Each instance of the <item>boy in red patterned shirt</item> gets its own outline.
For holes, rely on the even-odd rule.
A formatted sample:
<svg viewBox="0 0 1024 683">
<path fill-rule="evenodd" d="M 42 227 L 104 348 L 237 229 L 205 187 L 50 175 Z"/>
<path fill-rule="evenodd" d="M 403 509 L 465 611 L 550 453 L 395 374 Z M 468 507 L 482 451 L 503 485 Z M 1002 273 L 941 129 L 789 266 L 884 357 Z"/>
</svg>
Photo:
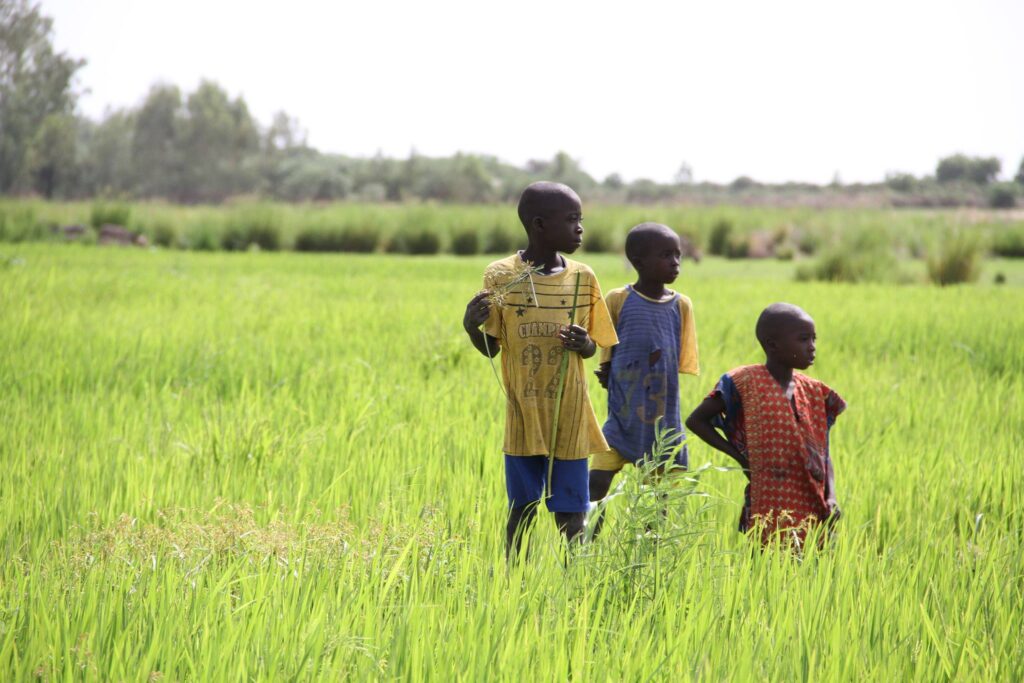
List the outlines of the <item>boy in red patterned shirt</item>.
<svg viewBox="0 0 1024 683">
<path fill-rule="evenodd" d="M 743 467 L 749 478 L 739 530 L 759 529 L 762 545 L 777 539 L 800 546 L 811 527 L 838 519 L 840 513 L 835 496 L 834 470 L 829 452 L 829 431 L 835 419 L 847 407 L 843 399 L 822 382 L 793 371 L 806 369 L 815 361 L 815 322 L 800 307 L 778 302 L 764 309 L 758 320 L 755 333 L 766 355 L 766 364 L 739 367 L 723 375 L 715 388 L 686 420 L 686 427 L 708 444 L 732 457 Z"/>
</svg>

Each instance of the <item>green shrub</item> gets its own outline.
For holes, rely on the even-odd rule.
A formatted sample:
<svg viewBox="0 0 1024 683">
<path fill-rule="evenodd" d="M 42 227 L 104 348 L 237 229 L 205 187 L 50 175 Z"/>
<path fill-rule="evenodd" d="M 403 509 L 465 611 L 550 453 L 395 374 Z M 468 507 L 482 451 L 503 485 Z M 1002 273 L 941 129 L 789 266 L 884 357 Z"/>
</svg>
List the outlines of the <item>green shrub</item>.
<svg viewBox="0 0 1024 683">
<path fill-rule="evenodd" d="M 712 227 L 710 233 L 708 243 L 708 251 L 710 255 L 722 256 L 726 255 L 728 248 L 732 231 L 732 225 L 727 219 L 719 219 Z"/>
<path fill-rule="evenodd" d="M 438 234 L 428 229 L 416 230 L 405 235 L 405 243 L 406 253 L 414 255 L 421 255 L 436 254 L 440 251 L 441 241 Z"/>
<path fill-rule="evenodd" d="M 151 240 L 154 245 L 164 247 L 170 247 L 176 245 L 178 241 L 178 236 L 176 231 L 172 225 L 165 221 L 159 221 L 149 231 Z"/>
<path fill-rule="evenodd" d="M 473 255 L 478 253 L 480 248 L 480 240 L 477 231 L 472 229 L 466 229 L 458 232 L 452 237 L 451 246 L 452 253 L 459 255 Z"/>
<path fill-rule="evenodd" d="M 613 241 L 610 234 L 605 231 L 589 230 L 584 233 L 583 244 L 584 250 L 591 253 L 606 253 L 613 250 Z"/>
<path fill-rule="evenodd" d="M 197 223 L 189 227 L 181 242 L 183 248 L 199 251 L 213 251 L 217 250 L 219 242 L 217 237 L 216 230 L 208 223 Z"/>
<path fill-rule="evenodd" d="M 899 280 L 899 275 L 895 255 L 887 249 L 857 249 L 850 246 L 841 246 L 829 250 L 815 263 L 798 268 L 796 275 L 797 280 L 817 280 L 837 282 L 873 282 Z"/>
<path fill-rule="evenodd" d="M 337 252 L 344 251 L 344 233 L 339 230 L 319 229 L 314 228 L 302 230 L 295 236 L 294 249 L 301 252 Z"/>
<path fill-rule="evenodd" d="M 90 215 L 90 223 L 95 228 L 99 228 L 105 224 L 110 224 L 122 226 L 127 226 L 129 220 L 131 215 L 131 207 L 125 204 L 97 202 L 92 205 Z"/>
<path fill-rule="evenodd" d="M 1012 258 L 1024 258 L 1024 225 L 1016 228 L 1004 230 L 998 233 L 993 240 L 992 247 L 992 252 L 998 256 Z"/>
<path fill-rule="evenodd" d="M 980 272 L 980 263 L 982 252 L 981 243 L 977 238 L 963 234 L 958 234 L 946 238 L 937 254 L 928 259 L 927 267 L 929 278 L 932 282 L 943 286 L 976 281 Z"/>
<path fill-rule="evenodd" d="M 1016 183 L 1009 182 L 995 184 L 990 188 L 988 198 L 990 207 L 1002 209 L 1015 208 L 1018 195 L 1018 187 Z"/>
<path fill-rule="evenodd" d="M 37 220 L 35 211 L 32 206 L 12 206 L 8 207 L 0 207 L 0 241 L 17 242 L 41 239 L 46 236 L 45 227 Z"/>
<path fill-rule="evenodd" d="M 268 207 L 257 205 L 236 210 L 228 218 L 226 227 L 221 236 L 221 247 L 230 251 L 245 250 L 255 246 L 268 251 L 275 251 L 280 248 L 281 240 L 280 218 L 277 212 Z"/>
<path fill-rule="evenodd" d="M 510 254 L 515 248 L 516 243 L 515 239 L 509 231 L 500 226 L 496 226 L 489 231 L 484 240 L 483 245 L 483 252 L 487 254 Z"/>
<path fill-rule="evenodd" d="M 380 233 L 377 227 L 370 225 L 359 227 L 349 227 L 341 232 L 340 251 L 358 253 L 371 253 L 376 250 L 380 240 Z"/>
<path fill-rule="evenodd" d="M 747 236 L 736 235 L 729 238 L 726 245 L 724 256 L 730 259 L 737 259 L 748 258 L 750 251 L 750 244 Z"/>
</svg>

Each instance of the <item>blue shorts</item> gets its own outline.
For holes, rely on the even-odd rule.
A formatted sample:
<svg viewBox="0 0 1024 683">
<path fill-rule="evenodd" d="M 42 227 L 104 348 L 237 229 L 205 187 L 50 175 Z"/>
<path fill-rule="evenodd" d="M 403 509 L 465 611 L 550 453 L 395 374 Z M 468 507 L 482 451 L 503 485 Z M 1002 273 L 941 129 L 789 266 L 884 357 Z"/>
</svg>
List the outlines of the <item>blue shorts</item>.
<svg viewBox="0 0 1024 683">
<path fill-rule="evenodd" d="M 548 467 L 548 457 L 543 455 L 529 456 L 515 456 L 505 455 L 505 471 L 506 487 L 510 508 L 522 507 L 544 499 Z M 576 513 L 587 511 L 589 502 L 589 483 L 588 460 L 585 458 L 577 460 L 554 460 L 552 494 L 546 501 L 547 509 L 553 512 Z"/>
</svg>

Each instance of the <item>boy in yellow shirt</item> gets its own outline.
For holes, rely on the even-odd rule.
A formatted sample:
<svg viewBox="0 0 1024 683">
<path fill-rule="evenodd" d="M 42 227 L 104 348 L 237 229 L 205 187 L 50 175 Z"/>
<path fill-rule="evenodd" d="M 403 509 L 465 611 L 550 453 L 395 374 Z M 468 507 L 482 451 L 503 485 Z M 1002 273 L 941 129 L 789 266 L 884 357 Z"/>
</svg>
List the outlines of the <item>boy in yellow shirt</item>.
<svg viewBox="0 0 1024 683">
<path fill-rule="evenodd" d="M 464 317 L 464 327 L 476 349 L 492 358 L 502 350 L 502 374 L 507 396 L 504 448 L 506 488 L 510 510 L 506 530 L 506 552 L 509 557 L 519 556 L 522 535 L 531 523 L 547 486 L 550 492 L 545 501 L 563 535 L 570 541 L 581 533 L 589 501 L 587 455 L 608 449 L 589 399 L 583 359 L 594 356 L 598 344 L 606 348 L 618 342 L 597 278 L 588 266 L 565 258 L 560 252 L 574 253 L 583 242 L 581 198 L 570 188 L 559 183 L 539 182 L 528 186 L 521 195 L 517 211 L 528 236 L 528 248 L 489 265 L 484 272 L 484 290 L 469 300 Z M 553 457 L 551 481 L 548 481 L 549 455 Z M 569 353 L 567 365 L 562 363 L 563 354 Z M 557 429 L 551 429 L 557 411 Z"/>
</svg>

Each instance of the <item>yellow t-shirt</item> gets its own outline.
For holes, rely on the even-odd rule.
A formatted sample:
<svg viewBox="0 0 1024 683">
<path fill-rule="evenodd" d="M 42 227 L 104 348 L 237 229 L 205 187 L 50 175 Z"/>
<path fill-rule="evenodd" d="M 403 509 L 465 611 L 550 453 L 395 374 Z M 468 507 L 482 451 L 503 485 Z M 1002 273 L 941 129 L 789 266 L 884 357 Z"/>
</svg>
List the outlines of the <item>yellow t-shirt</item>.
<svg viewBox="0 0 1024 683">
<path fill-rule="evenodd" d="M 575 324 L 585 328 L 592 339 L 601 347 L 613 346 L 618 341 L 596 277 L 588 266 L 565 258 L 565 270 L 551 275 L 532 274 L 529 278 L 521 278 L 524 266 L 519 253 L 489 264 L 484 274 L 484 288 L 498 293 L 499 302 L 492 307 L 483 331 L 499 340 L 501 348 L 502 373 L 508 395 L 504 448 L 508 455 L 548 455 L 563 349 L 557 334 L 562 327 L 568 325 L 576 291 Z M 570 352 L 560 406 L 555 457 L 564 460 L 584 459 L 591 453 L 607 450 L 607 445 L 589 399 L 583 359 L 578 353 Z"/>
<path fill-rule="evenodd" d="M 694 375 L 699 375 L 699 359 L 695 320 L 692 302 L 687 296 L 679 293 L 678 302 L 681 324 L 678 372 Z M 658 302 L 629 287 L 622 287 L 611 290 L 606 297 L 607 306 L 614 326 L 618 326 L 619 315 L 625 302 L 631 291 L 647 301 Z M 611 348 L 604 348 L 601 353 L 601 363 L 611 361 L 612 353 Z M 665 300 L 669 299 L 676 294 L 672 292 Z"/>
</svg>

